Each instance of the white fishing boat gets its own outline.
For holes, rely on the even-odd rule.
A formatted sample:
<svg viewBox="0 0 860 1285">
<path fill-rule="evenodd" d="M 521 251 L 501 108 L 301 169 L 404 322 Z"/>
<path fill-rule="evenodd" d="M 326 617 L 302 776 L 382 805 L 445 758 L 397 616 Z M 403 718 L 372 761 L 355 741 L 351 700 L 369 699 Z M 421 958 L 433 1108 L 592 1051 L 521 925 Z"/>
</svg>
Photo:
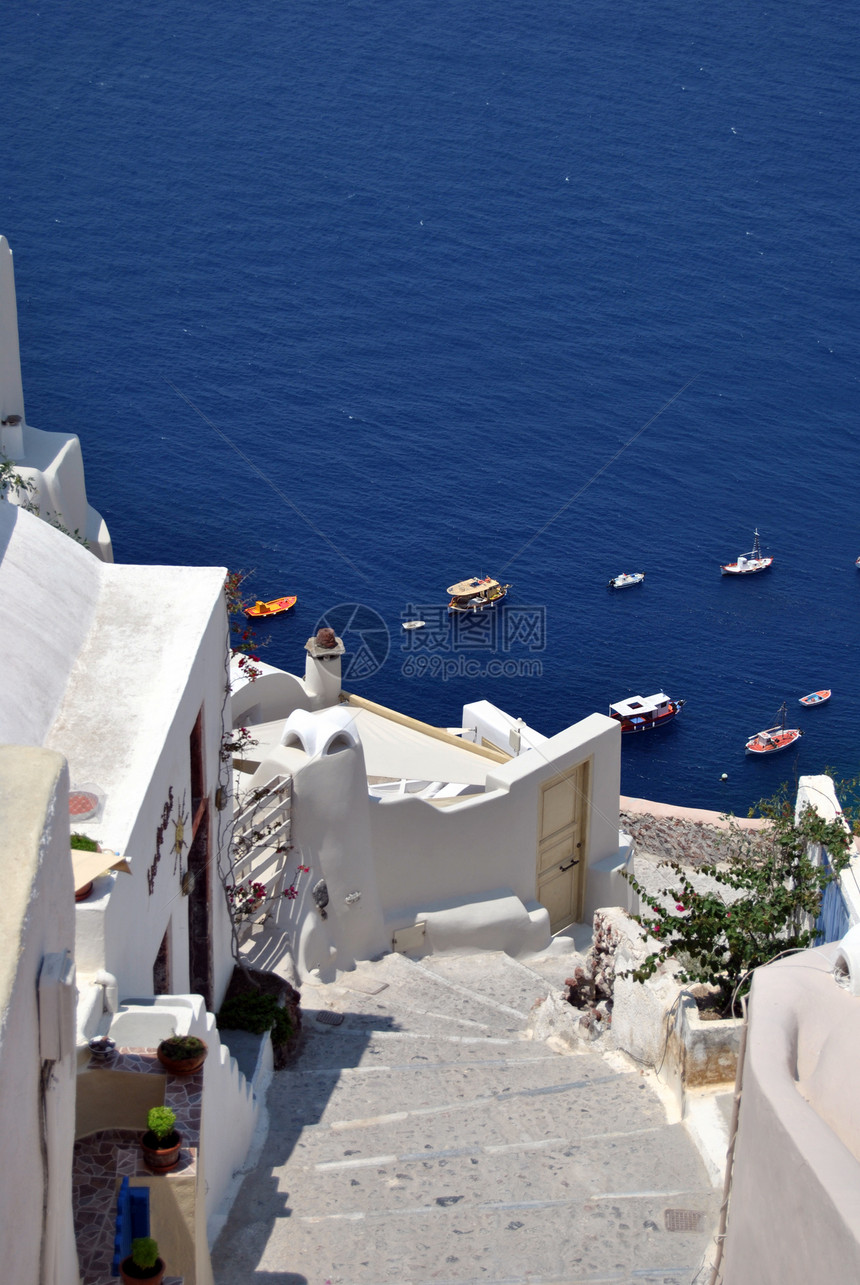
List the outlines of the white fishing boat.
<svg viewBox="0 0 860 1285">
<path fill-rule="evenodd" d="M 674 720 L 685 704 L 685 700 L 674 700 L 663 692 L 658 692 L 646 698 L 638 695 L 610 705 L 609 716 L 621 723 L 622 735 L 634 734 L 665 725 Z"/>
<path fill-rule="evenodd" d="M 635 573 L 623 573 L 615 577 L 608 582 L 608 588 L 620 589 L 634 586 L 640 584 L 644 581 L 645 575 L 644 571 Z"/>
<path fill-rule="evenodd" d="M 786 727 L 787 711 L 787 706 L 784 702 L 777 714 L 777 721 L 775 725 L 760 732 L 746 741 L 746 753 L 752 755 L 761 757 L 771 755 L 788 748 L 802 737 L 803 733 L 801 729 Z"/>
<path fill-rule="evenodd" d="M 749 553 L 740 554 L 734 563 L 721 565 L 721 575 L 748 575 L 763 571 L 771 567 L 774 561 L 774 557 L 763 557 L 761 551 L 759 533 L 757 528 L 754 533 L 754 543 L 753 548 Z"/>
<path fill-rule="evenodd" d="M 471 612 L 493 607 L 505 597 L 510 586 L 488 576 L 487 577 L 465 580 L 449 587 L 447 591 L 450 597 L 448 608 L 449 612 Z"/>
</svg>

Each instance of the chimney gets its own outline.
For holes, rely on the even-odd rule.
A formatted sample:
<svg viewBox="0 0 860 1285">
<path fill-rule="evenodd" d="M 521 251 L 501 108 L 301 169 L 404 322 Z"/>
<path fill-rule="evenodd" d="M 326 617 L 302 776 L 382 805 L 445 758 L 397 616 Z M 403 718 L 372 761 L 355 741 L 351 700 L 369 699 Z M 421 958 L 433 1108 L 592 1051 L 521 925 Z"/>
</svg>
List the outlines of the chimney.
<svg viewBox="0 0 860 1285">
<path fill-rule="evenodd" d="M 344 642 L 329 628 L 322 628 L 306 643 L 305 686 L 314 703 L 313 707 L 317 709 L 337 705 L 342 683 L 341 666 L 341 658 L 345 652 Z"/>
</svg>

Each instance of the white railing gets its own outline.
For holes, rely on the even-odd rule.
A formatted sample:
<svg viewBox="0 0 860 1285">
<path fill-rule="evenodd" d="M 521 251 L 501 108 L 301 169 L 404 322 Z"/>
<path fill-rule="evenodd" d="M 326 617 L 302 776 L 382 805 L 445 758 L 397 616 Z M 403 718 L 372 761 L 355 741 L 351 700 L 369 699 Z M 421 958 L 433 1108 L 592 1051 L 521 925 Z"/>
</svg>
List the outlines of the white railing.
<svg viewBox="0 0 860 1285">
<path fill-rule="evenodd" d="M 252 791 L 238 802 L 233 829 L 233 878 L 237 887 L 257 883 L 265 886 L 265 896 L 245 902 L 243 909 L 236 901 L 235 910 L 240 941 L 247 940 L 254 928 L 263 925 L 284 893 L 289 854 L 291 850 L 292 777 L 279 775 L 264 786 Z"/>
</svg>

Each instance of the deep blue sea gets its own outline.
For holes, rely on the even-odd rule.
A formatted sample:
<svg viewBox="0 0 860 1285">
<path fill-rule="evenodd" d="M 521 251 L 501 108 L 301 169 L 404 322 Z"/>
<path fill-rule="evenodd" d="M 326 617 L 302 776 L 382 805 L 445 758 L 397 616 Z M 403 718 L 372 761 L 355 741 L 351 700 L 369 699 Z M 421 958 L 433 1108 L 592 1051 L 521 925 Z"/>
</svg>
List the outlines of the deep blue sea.
<svg viewBox="0 0 860 1285">
<path fill-rule="evenodd" d="M 118 561 L 220 565 L 250 570 L 249 595 L 298 594 L 296 610 L 272 624 L 267 660 L 300 671 L 309 632 L 329 612 L 361 661 L 346 680 L 351 689 L 441 725 L 459 724 L 462 701 L 486 697 L 548 734 L 627 695 L 664 689 L 688 703 L 676 725 L 623 749 L 622 788 L 628 794 L 739 812 L 798 773 L 860 769 L 858 443 L 858 8 L 847 0 L 774 6 L 665 0 L 565 3 L 400 0 L 398 4 L 314 0 L 70 5 L 64 0 L 18 0 L 5 12 L 0 228 L 14 248 L 28 422 L 81 435 L 91 501 L 108 520 Z M 434 615 L 454 580 L 487 572 L 513 584 L 498 636 L 455 636 Z M 744 758 L 744 739 L 770 722 L 783 699 L 806 734 L 798 749 L 763 763 Z M 720 577 L 719 564 L 750 548 L 755 526 L 776 562 L 770 573 L 740 581 Z M 645 570 L 643 587 L 612 595 L 606 581 L 623 570 Z M 796 698 L 823 685 L 835 689 L 831 705 L 805 714 Z M 407 608 L 429 622 L 422 640 L 399 629 Z"/>
</svg>

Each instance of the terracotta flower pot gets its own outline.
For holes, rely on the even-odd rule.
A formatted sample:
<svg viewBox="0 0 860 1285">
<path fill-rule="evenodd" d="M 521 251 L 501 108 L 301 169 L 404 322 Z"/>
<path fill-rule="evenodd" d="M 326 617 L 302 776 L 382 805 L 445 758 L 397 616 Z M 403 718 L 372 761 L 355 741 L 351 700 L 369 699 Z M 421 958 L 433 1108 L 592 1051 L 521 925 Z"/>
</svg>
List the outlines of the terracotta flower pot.
<svg viewBox="0 0 860 1285">
<path fill-rule="evenodd" d="M 130 1256 L 120 1262 L 120 1275 L 123 1285 L 138 1285 L 143 1280 L 149 1285 L 161 1285 L 166 1271 L 166 1267 L 162 1259 L 158 1258 L 156 1264 L 153 1268 L 145 1269 L 135 1267 L 133 1260 Z"/>
<path fill-rule="evenodd" d="M 208 1047 L 205 1042 L 201 1040 L 202 1049 L 194 1056 L 179 1059 L 171 1057 L 169 1052 L 163 1052 L 164 1046 L 170 1041 L 162 1041 L 157 1050 L 157 1057 L 162 1066 L 170 1073 L 176 1075 L 190 1075 L 200 1069 L 208 1054 Z"/>
<path fill-rule="evenodd" d="M 141 1141 L 144 1163 L 153 1173 L 166 1173 L 178 1166 L 182 1139 L 178 1130 L 174 1130 L 169 1137 L 175 1140 L 171 1146 L 165 1145 L 166 1140 L 160 1142 L 157 1136 L 150 1131 L 145 1132 Z"/>
</svg>

